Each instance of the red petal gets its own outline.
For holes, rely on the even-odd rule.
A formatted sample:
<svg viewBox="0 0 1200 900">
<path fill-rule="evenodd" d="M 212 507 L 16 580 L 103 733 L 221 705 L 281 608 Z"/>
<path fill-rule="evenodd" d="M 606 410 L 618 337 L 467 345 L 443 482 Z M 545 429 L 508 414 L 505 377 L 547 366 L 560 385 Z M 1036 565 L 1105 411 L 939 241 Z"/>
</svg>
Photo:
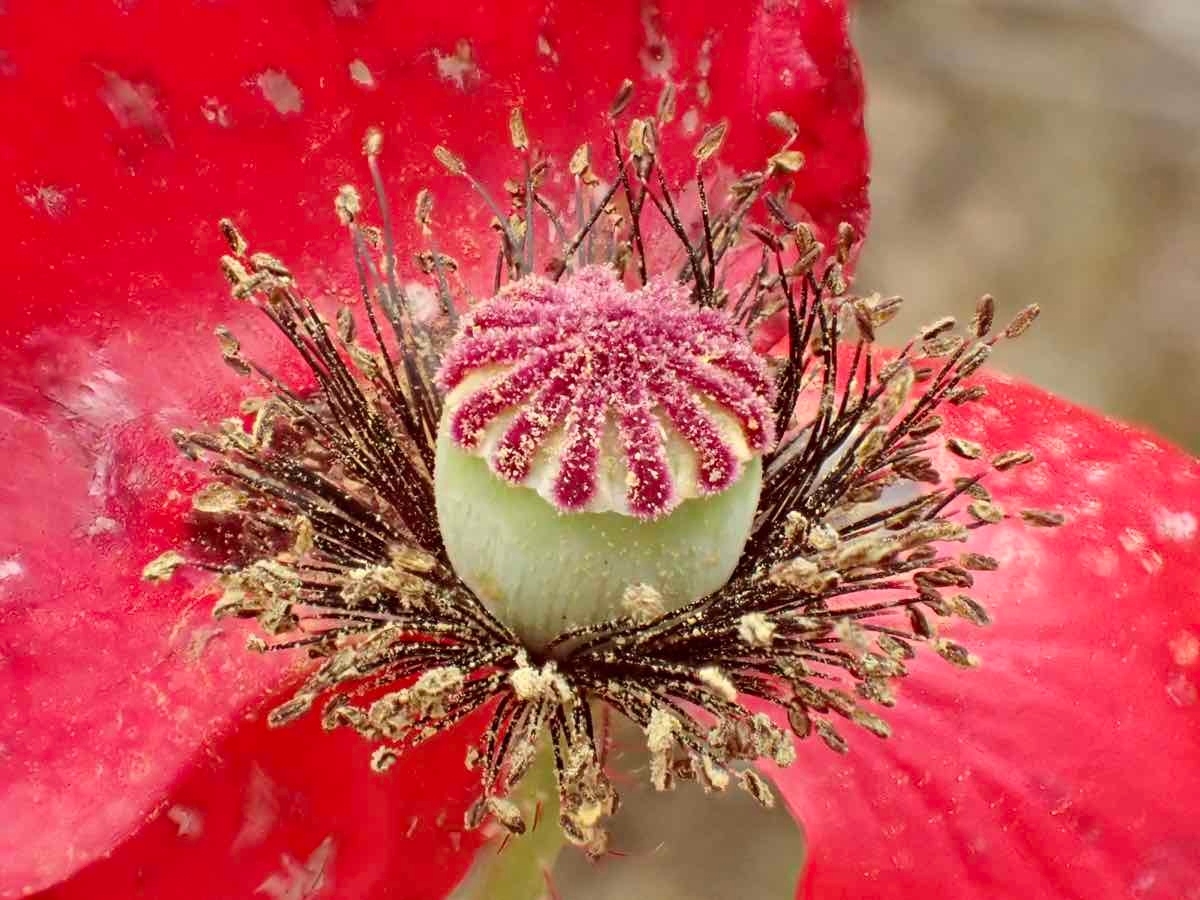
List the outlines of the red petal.
<svg viewBox="0 0 1200 900">
<path fill-rule="evenodd" d="M 794 179 L 793 199 L 807 212 L 820 240 L 831 248 L 839 223 L 848 222 L 863 236 L 868 223 L 868 151 L 863 118 L 864 95 L 858 60 L 849 39 L 846 5 L 843 1 L 786 3 L 765 2 L 753 15 L 719 2 L 705 4 L 717 11 L 709 17 L 695 14 L 695 4 L 682 1 L 669 11 L 668 34 L 676 28 L 692 37 L 681 40 L 685 55 L 711 37 L 713 106 L 703 110 L 703 121 L 726 119 L 732 124 L 728 153 L 723 152 L 721 160 L 736 168 L 756 168 L 781 146 L 783 133 L 764 122 L 769 113 L 782 110 L 800 127 L 793 148 L 804 153 L 806 163 Z M 751 129 L 756 141 L 740 140 L 737 132 Z"/>
<path fill-rule="evenodd" d="M 194 771 L 171 791 L 137 833 L 114 852 L 43 895 L 58 900 L 108 897 L 169 899 L 266 896 L 278 900 L 314 896 L 336 900 L 371 898 L 422 900 L 443 896 L 465 875 L 479 832 L 463 834 L 463 813 L 478 791 L 478 777 L 462 765 L 470 727 L 443 735 L 402 757 L 385 775 L 371 772 L 362 738 L 348 730 L 323 734 L 316 716 L 283 729 L 270 729 L 259 719 L 199 761 Z"/>
<path fill-rule="evenodd" d="M 844 758 L 808 741 L 794 767 L 778 772 L 779 786 L 809 835 L 810 863 L 802 895 L 824 899 L 872 896 L 927 898 L 948 890 L 956 897 L 1194 898 L 1200 879 L 1200 847 L 1193 808 L 1200 791 L 1200 593 L 1196 577 L 1200 561 L 1200 463 L 1169 446 L 1024 385 L 993 378 L 988 403 L 955 414 L 954 432 L 993 447 L 1030 448 L 1039 461 L 989 478 L 992 494 L 1013 514 L 1026 506 L 1063 512 L 1071 519 L 1063 529 L 1046 530 L 1010 522 L 982 531 L 977 549 L 1003 560 L 998 573 L 979 573 L 976 592 L 996 623 L 987 629 L 951 626 L 950 632 L 983 659 L 981 669 L 960 673 L 927 652 L 911 665 L 894 710 L 884 711 L 895 732 L 886 742 L 860 735 Z"/>
<path fill-rule="evenodd" d="M 0 365 L 21 377 L 0 389 L 0 447 L 9 475 L 0 482 L 0 553 L 5 577 L 0 582 L 0 682 L 5 698 L 0 714 L 5 763 L 0 769 L 0 802 L 8 822 L 0 832 L 0 896 L 50 884 L 107 850 L 150 810 L 206 737 L 225 729 L 240 708 L 280 678 L 285 660 L 253 657 L 243 651 L 244 630 L 211 621 L 211 601 L 178 584 L 167 590 L 141 583 L 141 567 L 181 538 L 195 476 L 187 474 L 165 434 L 172 424 L 204 415 L 197 382 L 187 385 L 200 357 L 178 356 L 155 383 L 146 367 L 152 334 L 122 333 L 101 347 L 57 333 L 38 333 L 16 351 L 3 352 Z M 223 376 L 204 365 L 208 385 L 220 385 Z"/>
<path fill-rule="evenodd" d="M 0 163 L 18 189 L 0 200 L 0 224 L 8 242 L 7 296 L 36 298 L 40 317 L 84 324 L 99 310 L 155 309 L 212 296 L 214 259 L 222 249 L 212 224 L 232 214 L 264 249 L 279 251 L 297 269 L 344 288 L 354 275 L 331 215 L 332 196 L 341 182 L 365 182 L 359 143 L 367 126 L 381 124 L 399 226 L 411 249 L 424 249 L 411 226 L 412 202 L 420 185 L 438 188 L 437 222 L 471 229 L 443 240 L 482 286 L 490 279 L 493 243 L 480 247 L 491 215 L 432 159 L 431 147 L 444 142 L 484 177 L 501 178 L 520 166 L 508 143 L 507 109 L 521 103 L 534 141 L 562 154 L 591 137 L 595 160 L 608 159 L 603 117 L 623 77 L 641 83 L 633 111 L 653 112 L 664 76 L 681 84 L 678 125 L 695 108 L 696 132 L 724 118 L 733 126 L 721 160 L 736 168 L 758 166 L 783 140 L 763 119 L 778 108 L 796 119 L 808 164 L 796 178 L 796 198 L 826 239 L 842 218 L 865 227 L 867 167 L 860 75 L 846 32 L 844 3 L 815 0 L 786 4 L 671 0 L 657 16 L 634 0 L 605 4 L 490 3 L 409 5 L 332 0 L 329 9 L 286 2 L 216 4 L 196 1 L 185 9 L 148 4 L 21 4 L 6 15 L 6 76 L 0 82 L 6 122 L 25 122 L 0 147 Z M 29 325 L 28 307 L 5 305 L 3 320 L 20 329 Z M 353 81 L 349 66 L 364 63 L 375 81 L 373 90 Z M 696 97 L 704 65 L 712 100 L 706 107 Z M 469 64 L 454 56 L 460 40 L 470 49 Z"/>
<path fill-rule="evenodd" d="M 165 436 L 170 428 L 230 414 L 242 389 L 218 360 L 210 332 L 221 320 L 234 326 L 252 354 L 295 375 L 295 363 L 278 363 L 278 341 L 228 297 L 214 265 L 223 247 L 213 225 L 221 215 L 237 217 L 256 247 L 282 255 L 315 293 L 351 290 L 354 275 L 346 244 L 332 217 L 332 194 L 345 181 L 366 182 L 359 143 L 368 124 L 386 127 L 385 161 L 407 262 L 416 242 L 410 214 L 418 186 L 437 188 L 444 249 L 456 254 L 472 286 L 489 281 L 488 213 L 432 159 L 431 146 L 444 142 L 487 177 L 508 169 L 507 109 L 522 102 L 531 133 L 550 149 L 566 151 L 603 116 L 622 77 L 642 81 L 638 110 L 653 109 L 659 86 L 642 65 L 663 34 L 673 50 L 671 77 L 696 89 L 699 41 L 712 35 L 711 102 L 700 123 L 729 118 L 734 126 L 722 158 L 734 167 L 760 161 L 780 140 L 760 119 L 778 106 L 800 121 L 810 168 L 797 179 L 797 198 L 825 234 L 840 218 L 865 221 L 866 154 L 861 119 L 861 87 L 840 4 L 667 3 L 657 25 L 641 19 L 640 4 L 489 4 L 291 3 L 196 3 L 186 5 L 19 3 L 7 13 L 0 69 L 0 110 L 11 127 L 0 145 L 0 165 L 17 189 L 0 196 L 5 301 L 0 304 L 1 366 L 16 377 L 0 387 L 0 441 L 11 476 L 0 485 L 0 687 L 5 693 L 0 779 L 0 894 L 51 885 L 113 848 L 162 798 L 205 739 L 225 731 L 239 711 L 280 681 L 282 660 L 247 656 L 238 648 L 242 635 L 208 620 L 209 598 L 141 585 L 137 577 L 146 560 L 176 542 L 195 476 L 181 464 Z M 364 63 L 377 83 L 371 90 L 350 77 L 354 62 Z M 460 39 L 472 48 L 469 66 L 454 61 Z"/>
</svg>

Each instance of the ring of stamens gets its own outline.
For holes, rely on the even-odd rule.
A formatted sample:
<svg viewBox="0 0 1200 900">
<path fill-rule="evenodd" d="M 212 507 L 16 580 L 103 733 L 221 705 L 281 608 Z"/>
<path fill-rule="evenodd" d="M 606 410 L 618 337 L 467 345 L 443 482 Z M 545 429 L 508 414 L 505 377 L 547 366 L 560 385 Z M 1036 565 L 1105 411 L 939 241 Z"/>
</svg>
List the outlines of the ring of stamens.
<svg viewBox="0 0 1200 900">
<path fill-rule="evenodd" d="M 362 316 L 345 307 L 327 324 L 278 258 L 248 250 L 233 224 L 222 222 L 231 253 L 221 261 L 235 297 L 258 306 L 313 370 L 318 390 L 303 396 L 243 353 L 236 338 L 223 328 L 217 333 L 226 363 L 266 388 L 249 428 L 237 417 L 212 430 L 175 432 L 181 451 L 206 463 L 213 480 L 194 497 L 198 537 L 186 555 L 170 550 L 145 567 L 145 577 L 161 581 L 185 563 L 213 571 L 220 593 L 215 615 L 256 618 L 262 633 L 249 641 L 257 652 L 303 650 L 320 662 L 293 697 L 270 712 L 271 725 L 284 725 L 319 705 L 326 728 L 351 727 L 378 745 L 371 764 L 383 772 L 405 751 L 488 707 L 488 724 L 467 762 L 481 771 L 481 798 L 468 815 L 468 826 L 490 817 L 514 833 L 527 826 L 509 795 L 529 769 L 544 735 L 552 747 L 566 837 L 597 855 L 608 847 L 602 820 L 617 808 L 592 704 L 615 709 L 645 730 L 654 786 L 663 790 L 684 779 L 718 791 L 735 782 L 767 806 L 773 802 L 766 782 L 745 764 L 764 756 L 786 766 L 795 756 L 791 735 L 745 701 L 765 701 L 781 708 L 795 737 L 817 735 L 835 752 L 849 749 L 839 724 L 850 723 L 885 738 L 890 728 L 873 709 L 895 703 L 890 685 L 922 643 L 958 667 L 977 664 L 967 649 L 938 633 L 936 622 L 952 615 L 983 626 L 988 614 L 968 593 L 976 572 L 996 569 L 996 559 L 951 547 L 1006 516 L 981 483 L 987 471 L 1027 464 L 1033 455 L 1017 449 L 982 460 L 982 447 L 954 436 L 938 441 L 940 405 L 978 401 L 985 389 L 969 382 L 998 340 L 1020 335 L 1037 314 L 1033 306 L 997 335 L 992 329 L 993 301 L 985 297 L 965 332 L 950 318 L 932 324 L 894 355 L 875 350 L 875 331 L 896 314 L 899 299 L 851 295 L 843 273 L 856 235 L 845 225 L 830 253 L 789 213 L 779 177 L 795 170 L 794 122 L 775 113 L 784 146 L 762 169 L 740 176 L 719 208 L 709 208 L 706 168 L 726 136 L 723 124 L 706 131 L 696 148 L 693 188 L 699 200 L 700 221 L 688 223 L 655 151 L 668 122 L 634 118 L 627 141 L 616 130 L 631 94 L 625 87 L 610 113 L 612 167 L 605 187 L 583 147 L 570 161 L 575 198 L 554 198 L 544 183 L 549 160 L 535 159 L 518 110 L 513 143 L 528 162 L 505 211 L 450 150 L 435 151 L 449 171 L 470 181 L 499 219 L 496 289 L 536 271 L 538 220 L 547 217 L 559 241 L 544 268 L 553 280 L 601 262 L 643 286 L 651 277 L 648 218 L 657 214 L 688 260 L 673 276 L 700 309 L 720 307 L 747 336 L 784 318 L 788 348 L 776 363 L 770 425 L 780 441 L 767 455 L 760 509 L 742 561 L 725 587 L 681 609 L 663 614 L 651 588 L 630 585 L 627 607 L 607 623 L 561 635 L 542 656 L 530 653 L 454 574 L 438 533 L 432 485 L 433 452 L 443 399 L 435 385 L 439 347 L 458 319 L 448 277 L 455 264 L 435 242 L 432 195 L 422 190 L 415 215 L 430 243 L 422 255 L 443 307 L 439 322 L 420 325 L 396 276 L 397 246 L 386 215 L 378 263 L 374 231 L 363 225 L 357 192 L 343 188 L 336 207 L 351 239 L 362 290 Z M 760 265 L 741 285 L 726 285 L 722 274 L 732 248 L 757 241 Z M 932 463 L 941 445 L 975 470 L 945 482 Z M 365 140 L 368 168 L 385 210 L 378 131 Z M 240 528 L 237 556 L 206 541 L 209 525 Z M 1030 525 L 1060 525 L 1057 513 L 1023 510 Z M 359 340 L 359 317 L 370 333 Z"/>
</svg>

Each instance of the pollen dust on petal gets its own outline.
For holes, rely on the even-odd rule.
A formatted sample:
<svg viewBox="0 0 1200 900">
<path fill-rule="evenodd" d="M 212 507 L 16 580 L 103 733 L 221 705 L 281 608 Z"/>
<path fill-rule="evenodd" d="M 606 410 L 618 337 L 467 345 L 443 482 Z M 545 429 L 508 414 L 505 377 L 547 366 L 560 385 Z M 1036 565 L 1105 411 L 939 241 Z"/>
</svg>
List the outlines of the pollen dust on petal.
<svg viewBox="0 0 1200 900">
<path fill-rule="evenodd" d="M 31 186 L 27 185 L 18 187 L 19 192 L 27 204 L 32 208 L 43 212 L 52 219 L 61 219 L 66 213 L 68 209 L 68 199 L 67 194 L 63 189 L 50 185 Z"/>
</svg>

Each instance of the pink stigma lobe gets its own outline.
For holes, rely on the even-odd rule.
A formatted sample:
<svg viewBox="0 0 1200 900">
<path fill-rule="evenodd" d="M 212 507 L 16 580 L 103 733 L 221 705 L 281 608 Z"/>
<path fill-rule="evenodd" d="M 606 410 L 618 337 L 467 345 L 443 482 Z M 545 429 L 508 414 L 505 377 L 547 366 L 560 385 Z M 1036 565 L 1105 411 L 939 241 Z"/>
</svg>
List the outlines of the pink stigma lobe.
<svg viewBox="0 0 1200 900">
<path fill-rule="evenodd" d="M 607 267 L 591 267 L 557 284 L 533 275 L 511 284 L 467 314 L 444 359 L 437 382 L 448 393 L 449 435 L 457 447 L 485 458 L 498 477 L 534 488 L 563 512 L 614 510 L 646 520 L 666 515 L 688 497 L 718 494 L 736 482 L 747 459 L 773 445 L 774 383 L 766 365 L 723 311 L 696 308 L 681 285 L 658 280 L 630 292 Z"/>
</svg>

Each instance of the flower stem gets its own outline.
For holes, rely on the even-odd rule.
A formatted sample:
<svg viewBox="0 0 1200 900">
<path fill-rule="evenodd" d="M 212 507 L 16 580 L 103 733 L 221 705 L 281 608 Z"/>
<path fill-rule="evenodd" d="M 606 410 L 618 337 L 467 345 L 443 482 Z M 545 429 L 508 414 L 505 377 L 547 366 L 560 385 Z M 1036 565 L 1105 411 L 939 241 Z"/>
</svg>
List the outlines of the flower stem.
<svg viewBox="0 0 1200 900">
<path fill-rule="evenodd" d="M 530 829 L 523 835 L 506 837 L 504 831 L 481 847 L 467 876 L 451 896 L 451 900 L 533 900 L 553 894 L 548 890 L 556 860 L 566 841 L 558 822 L 559 810 L 552 751 L 544 742 L 533 766 L 509 798 L 520 806 Z M 540 803 L 542 812 L 536 813 Z"/>
</svg>

